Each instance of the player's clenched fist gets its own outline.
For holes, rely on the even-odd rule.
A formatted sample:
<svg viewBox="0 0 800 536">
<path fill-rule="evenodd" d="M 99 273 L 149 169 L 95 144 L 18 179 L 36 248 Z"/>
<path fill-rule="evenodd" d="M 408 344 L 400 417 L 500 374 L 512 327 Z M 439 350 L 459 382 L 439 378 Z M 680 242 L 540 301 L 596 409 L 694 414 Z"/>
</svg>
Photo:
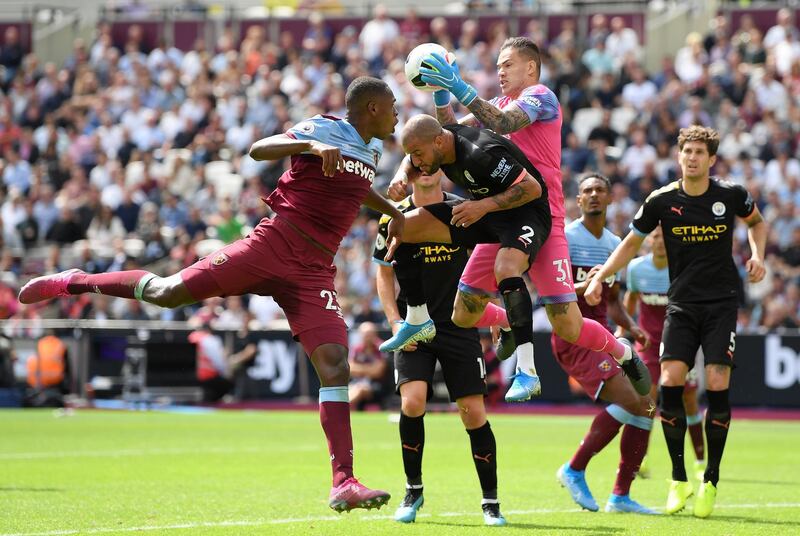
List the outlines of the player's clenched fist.
<svg viewBox="0 0 800 536">
<path fill-rule="evenodd" d="M 407 180 L 405 176 L 401 177 L 395 176 L 390 183 L 387 193 L 388 197 L 393 201 L 398 202 L 405 198 L 407 194 Z"/>
<path fill-rule="evenodd" d="M 316 141 L 310 141 L 310 152 L 322 158 L 322 170 L 324 176 L 331 177 L 335 175 L 337 169 L 344 169 L 344 161 L 339 148 Z"/>
<path fill-rule="evenodd" d="M 602 295 L 602 281 L 596 276 L 591 279 L 591 280 L 584 294 L 584 298 L 587 304 L 591 306 L 595 306 L 600 302 Z"/>
<path fill-rule="evenodd" d="M 753 257 L 746 262 L 746 270 L 747 268 L 749 282 L 754 283 L 760 282 L 764 278 L 766 271 L 763 261 L 760 259 Z"/>
</svg>

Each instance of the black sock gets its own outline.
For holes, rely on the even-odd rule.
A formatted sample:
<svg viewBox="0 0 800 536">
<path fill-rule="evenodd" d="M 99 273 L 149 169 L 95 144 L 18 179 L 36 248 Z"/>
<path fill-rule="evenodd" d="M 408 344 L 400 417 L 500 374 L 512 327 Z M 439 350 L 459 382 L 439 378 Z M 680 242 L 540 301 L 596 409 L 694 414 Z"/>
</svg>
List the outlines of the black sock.
<svg viewBox="0 0 800 536">
<path fill-rule="evenodd" d="M 731 417 L 731 412 L 729 400 L 729 389 L 718 391 L 706 391 L 709 404 L 705 419 L 707 445 L 707 465 L 703 481 L 710 482 L 716 487 L 719 479 L 719 469 L 728 433 Z"/>
<path fill-rule="evenodd" d="M 420 253 L 418 244 L 401 244 L 395 252 L 393 266 L 399 285 L 405 296 L 406 300 L 408 306 L 418 306 L 426 303 L 421 274 Z"/>
<path fill-rule="evenodd" d="M 408 485 L 413 486 L 422 486 L 421 470 L 424 444 L 425 439 L 424 418 L 424 414 L 418 417 L 411 417 L 407 416 L 401 412 L 399 424 L 399 429 L 401 442 L 403 463 Z"/>
<path fill-rule="evenodd" d="M 519 277 L 505 278 L 499 282 L 498 287 L 505 305 L 509 323 L 517 345 L 533 342 L 532 302 L 523 278 Z"/>
<path fill-rule="evenodd" d="M 660 415 L 665 439 L 672 463 L 672 479 L 678 481 L 687 481 L 684 459 L 684 444 L 687 427 L 684 407 L 682 397 L 685 386 L 660 386 L 660 393 L 661 404 Z"/>
<path fill-rule="evenodd" d="M 476 429 L 466 430 L 470 438 L 471 448 L 473 459 L 479 479 L 484 499 L 497 500 L 497 477 L 496 444 L 495 437 L 491 429 L 488 420 L 484 425 Z"/>
</svg>

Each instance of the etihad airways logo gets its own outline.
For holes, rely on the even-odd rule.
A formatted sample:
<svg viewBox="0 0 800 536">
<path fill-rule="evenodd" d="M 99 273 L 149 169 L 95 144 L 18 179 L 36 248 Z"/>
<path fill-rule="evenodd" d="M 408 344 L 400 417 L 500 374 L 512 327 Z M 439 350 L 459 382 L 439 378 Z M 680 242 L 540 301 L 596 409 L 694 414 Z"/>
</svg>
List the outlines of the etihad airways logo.
<svg viewBox="0 0 800 536">
<path fill-rule="evenodd" d="M 372 183 L 375 177 L 375 169 L 358 160 L 354 160 L 344 159 L 344 172 L 352 173 L 358 175 Z"/>
<path fill-rule="evenodd" d="M 423 254 L 423 263 L 433 263 L 451 261 L 452 259 L 452 254 L 457 252 L 460 250 L 460 246 L 453 247 L 451 248 L 444 245 L 438 245 L 434 246 L 421 246 L 418 251 Z"/>
<path fill-rule="evenodd" d="M 720 236 L 728 230 L 728 226 L 725 224 L 717 225 L 694 225 L 673 227 L 671 231 L 674 236 L 680 237 L 682 242 L 706 242 L 719 240 Z"/>
</svg>

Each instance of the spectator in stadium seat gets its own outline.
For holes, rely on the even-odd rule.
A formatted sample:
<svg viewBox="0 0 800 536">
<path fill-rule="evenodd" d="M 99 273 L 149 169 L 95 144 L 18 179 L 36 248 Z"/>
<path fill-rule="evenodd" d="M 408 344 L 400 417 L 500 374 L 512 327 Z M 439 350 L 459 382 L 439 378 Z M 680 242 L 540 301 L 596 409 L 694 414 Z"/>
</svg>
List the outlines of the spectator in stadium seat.
<svg viewBox="0 0 800 536">
<path fill-rule="evenodd" d="M 385 395 L 383 387 L 383 382 L 387 369 L 386 358 L 378 348 L 383 341 L 378 337 L 376 326 L 371 322 L 362 322 L 358 329 L 360 341 L 352 346 L 348 360 L 350 368 L 349 400 L 351 405 L 357 409 L 362 410 L 367 402 L 380 402 Z"/>
<path fill-rule="evenodd" d="M 611 55 L 616 59 L 618 67 L 621 67 L 628 58 L 632 58 L 638 60 L 642 52 L 637 34 L 633 29 L 626 27 L 624 19 L 618 16 L 611 18 L 611 32 L 606 39 L 606 48 Z"/>
<path fill-rule="evenodd" d="M 16 144 L 10 146 L 4 151 L 6 160 L 2 175 L 3 183 L 7 189 L 16 188 L 21 194 L 25 194 L 30 189 L 32 173 L 31 165 L 25 160 L 20 158 Z"/>
<path fill-rule="evenodd" d="M 631 81 L 622 88 L 622 102 L 639 112 L 650 109 L 656 99 L 658 92 L 656 85 L 647 79 L 643 68 L 637 65 L 631 69 Z"/>
<path fill-rule="evenodd" d="M 399 35 L 399 27 L 397 23 L 388 17 L 388 12 L 386 6 L 382 4 L 376 4 L 373 9 L 373 18 L 364 25 L 359 36 L 359 40 L 364 59 L 369 63 L 373 63 L 380 58 L 383 48 L 386 43 L 394 41 Z"/>
<path fill-rule="evenodd" d="M 656 152 L 654 147 L 647 142 L 646 132 L 644 128 L 636 126 L 631 135 L 632 144 L 626 149 L 620 162 L 623 174 L 630 180 L 636 179 L 644 174 L 645 165 L 649 162 L 655 163 L 656 159 Z"/>
<path fill-rule="evenodd" d="M 4 78 L 2 81 L 3 86 L 13 80 L 22 63 L 24 53 L 19 38 L 19 29 L 13 25 L 6 28 L 3 43 L 0 47 L 0 65 L 5 67 Z"/>
</svg>

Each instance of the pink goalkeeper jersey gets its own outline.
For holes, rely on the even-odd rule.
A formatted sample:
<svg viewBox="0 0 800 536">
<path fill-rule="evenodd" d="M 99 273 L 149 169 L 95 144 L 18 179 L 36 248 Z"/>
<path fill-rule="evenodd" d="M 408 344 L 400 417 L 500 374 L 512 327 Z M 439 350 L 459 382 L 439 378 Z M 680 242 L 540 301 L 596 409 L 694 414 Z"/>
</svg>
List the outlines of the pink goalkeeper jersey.
<svg viewBox="0 0 800 536">
<path fill-rule="evenodd" d="M 548 190 L 549 203 L 553 219 L 563 219 L 565 215 L 564 199 L 561 181 L 561 137 L 562 117 L 560 104 L 554 93 L 544 85 L 539 84 L 525 88 L 516 99 L 505 96 L 495 98 L 490 101 L 501 110 L 514 103 L 529 116 L 531 124 L 519 130 L 507 135 L 525 154 L 531 162 L 542 174 Z"/>
</svg>

